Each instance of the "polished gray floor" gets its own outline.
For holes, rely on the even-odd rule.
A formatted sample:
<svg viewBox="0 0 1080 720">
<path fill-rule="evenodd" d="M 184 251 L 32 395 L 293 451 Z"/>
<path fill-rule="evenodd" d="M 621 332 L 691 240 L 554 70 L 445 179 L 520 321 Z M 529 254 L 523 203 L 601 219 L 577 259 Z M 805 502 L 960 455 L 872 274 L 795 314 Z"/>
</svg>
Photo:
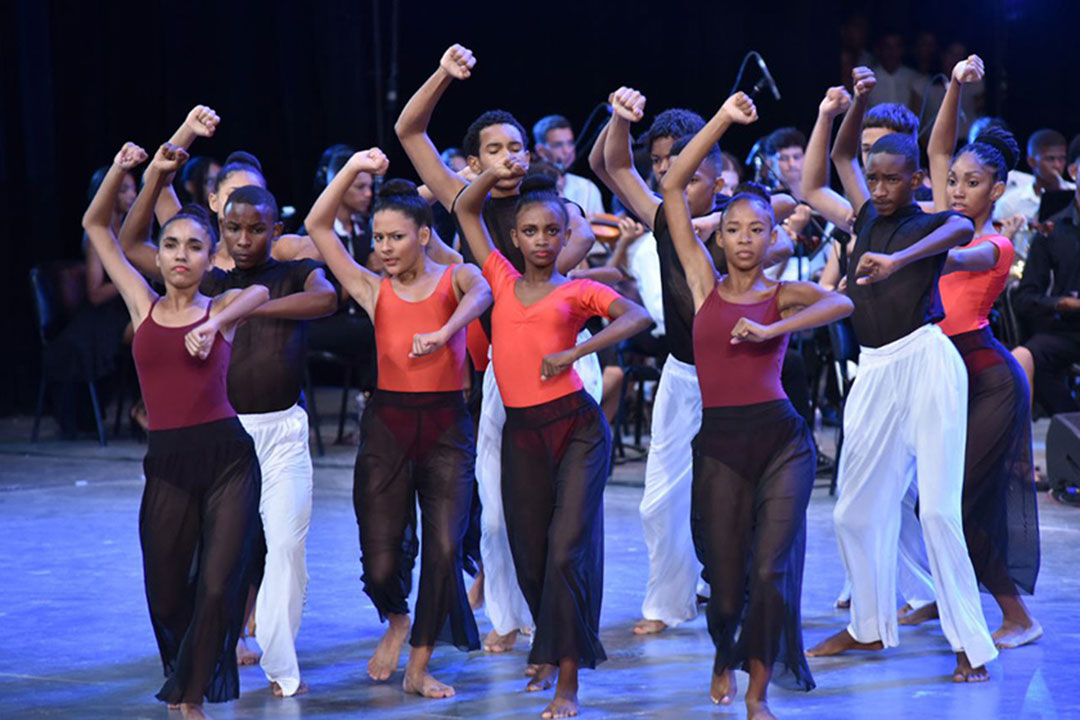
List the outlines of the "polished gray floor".
<svg viewBox="0 0 1080 720">
<path fill-rule="evenodd" d="M 90 442 L 25 444 L 26 421 L 1 420 L 0 469 L 0 718 L 167 718 L 167 710 L 153 699 L 162 677 L 144 601 L 136 522 L 141 486 L 141 446 L 130 441 L 99 448 Z M 400 690 L 400 672 L 385 686 L 368 681 L 364 666 L 381 633 L 373 607 L 360 590 L 356 528 L 350 501 L 352 448 L 334 448 L 316 464 L 315 503 L 309 545 L 310 588 L 298 650 L 311 695 L 282 701 L 272 698 L 259 668 L 242 668 L 242 696 L 237 702 L 210 708 L 215 718 L 291 718 L 536 717 L 547 699 L 522 692 L 525 644 L 505 657 L 438 649 L 434 663 L 435 674 L 458 687 L 456 699 L 435 701 L 405 696 Z M 809 694 L 773 690 L 772 707 L 781 717 L 954 718 L 1080 718 L 1080 695 L 1072 670 L 1078 641 L 1080 513 L 1041 498 L 1043 563 L 1037 596 L 1029 603 L 1047 630 L 1042 642 L 1005 653 L 991 665 L 992 682 L 962 687 L 949 681 L 954 659 L 936 623 L 901 631 L 902 645 L 885 653 L 812 661 L 818 688 Z M 741 700 L 731 709 L 716 709 L 706 697 L 712 653 L 703 618 L 649 639 L 634 638 L 630 630 L 639 610 L 648 565 L 637 511 L 644 463 L 620 465 L 606 496 L 606 567 L 602 635 L 610 660 L 596 671 L 582 672 L 583 716 L 593 718 L 649 717 L 653 718 L 742 717 Z M 808 645 L 843 626 L 846 615 L 831 608 L 842 579 L 831 523 L 832 500 L 824 488 L 816 490 L 809 510 L 809 539 L 802 609 Z M 992 630 L 1000 618 L 993 601 L 984 596 L 984 607 Z M 482 612 L 477 616 L 483 633 L 489 626 Z"/>
</svg>

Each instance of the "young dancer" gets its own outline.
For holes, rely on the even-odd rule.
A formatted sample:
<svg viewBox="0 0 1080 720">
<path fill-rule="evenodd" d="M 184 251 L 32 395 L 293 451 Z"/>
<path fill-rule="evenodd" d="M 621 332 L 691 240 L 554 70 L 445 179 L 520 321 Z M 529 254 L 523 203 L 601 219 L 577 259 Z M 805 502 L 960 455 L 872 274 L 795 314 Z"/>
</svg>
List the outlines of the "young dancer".
<svg viewBox="0 0 1080 720">
<path fill-rule="evenodd" d="M 871 70 L 858 67 L 854 74 L 855 97 L 840 128 L 832 156 L 857 218 L 854 227 L 857 237 L 846 289 L 855 304 L 852 323 L 861 347 L 859 377 L 847 400 L 844 420 L 845 444 L 839 471 L 840 495 L 834 515 L 841 555 L 852 583 L 851 625 L 809 650 L 811 656 L 833 655 L 852 649 L 876 650 L 898 644 L 895 595 L 902 498 L 913 481 L 918 485 L 921 524 L 945 634 L 958 658 L 953 678 L 960 683 L 988 679 L 985 664 L 997 655 L 981 609 L 976 581 L 964 542 L 960 509 L 967 413 L 967 376 L 961 357 L 935 324 L 944 317 L 937 285 L 948 250 L 973 238 L 972 222 L 955 214 L 926 215 L 914 202 L 914 191 L 921 184 L 917 145 L 911 136 L 895 133 L 879 139 L 871 149 L 864 175 L 857 156 L 859 129 L 875 79 Z"/>
<path fill-rule="evenodd" d="M 374 274 L 350 256 L 333 230 L 334 216 L 343 196 L 359 173 L 385 174 L 389 162 L 379 149 L 355 153 L 322 193 L 305 221 L 307 229 L 338 280 L 374 321 L 378 362 L 378 386 L 362 415 L 362 441 L 355 468 L 354 503 L 359 529 L 365 591 L 389 626 L 368 666 L 369 676 L 385 682 L 396 669 L 409 626 L 408 597 L 416 549 L 415 508 L 419 500 L 422 526 L 421 571 L 403 690 L 426 697 L 439 698 L 454 696 L 454 688 L 435 679 L 427 669 L 437 639 L 444 637 L 461 650 L 479 650 L 478 633 L 462 579 L 462 548 L 472 500 L 475 457 L 473 427 L 462 393 L 466 370 L 465 327 L 491 305 L 491 290 L 474 265 L 438 265 L 425 252 L 431 236 L 432 211 L 409 181 L 386 181 L 375 200 L 373 223 L 374 248 L 388 277 Z"/>
<path fill-rule="evenodd" d="M 815 687 L 803 652 L 799 606 L 805 546 L 805 517 L 816 470 L 815 449 L 808 425 L 789 402 L 779 380 L 789 333 L 825 325 L 851 314 L 851 300 L 811 283 L 776 283 L 762 274 L 767 246 L 776 240 L 776 219 L 769 201 L 754 194 L 736 194 L 724 210 L 720 233 L 728 272 L 719 278 L 711 255 L 692 229 L 689 206 L 683 194 L 698 168 L 730 125 L 755 122 L 757 109 L 746 95 L 740 92 L 729 99 L 678 156 L 661 182 L 665 215 L 694 303 L 693 342 L 704 409 L 701 427 L 694 441 L 691 523 L 696 551 L 710 578 L 708 624 L 716 649 L 710 694 L 714 702 L 729 704 L 736 693 L 734 669 L 744 669 L 751 675 L 745 703 L 750 720 L 772 718 L 765 698 L 774 663 L 780 663 L 801 690 Z"/>
<path fill-rule="evenodd" d="M 513 649 L 519 630 L 533 625 L 524 597 L 518 589 L 502 509 L 500 472 L 502 431 L 506 419 L 494 371 L 489 365 L 484 371 L 482 403 L 478 425 L 476 474 L 481 504 L 481 553 L 483 561 L 483 597 L 493 629 L 484 640 L 485 651 L 502 652 Z M 452 82 L 470 79 L 476 60 L 470 50 L 456 44 L 445 50 L 438 68 L 405 105 L 394 129 L 418 174 L 439 203 L 452 214 L 456 201 L 468 182 L 444 164 L 426 130 L 438 101 Z M 525 128 L 509 113 L 499 109 L 482 113 L 467 129 L 463 144 L 470 173 L 476 175 L 509 159 L 527 169 L 529 161 Z M 520 273 L 525 271 L 524 257 L 511 239 L 522 178 L 512 177 L 497 182 L 484 202 L 483 218 L 498 249 Z M 581 263 L 596 239 L 580 208 L 567 201 L 571 232 L 556 262 L 560 273 L 566 273 Z M 599 402 L 602 391 L 601 369 L 595 354 L 583 355 L 575 368 L 590 393 Z M 488 354 L 491 334 L 490 310 L 468 329 L 470 353 Z M 480 266 L 466 243 L 461 250 L 466 261 Z"/>
<path fill-rule="evenodd" d="M 239 422 L 226 394 L 226 379 L 232 339 L 238 323 L 269 298 L 267 288 L 258 285 L 208 298 L 198 287 L 210 265 L 216 234 L 208 216 L 194 208 L 183 209 L 161 228 L 157 260 L 166 290 L 160 296 L 125 259 L 108 225 L 116 192 L 123 175 L 146 159 L 146 152 L 129 142 L 119 152 L 82 222 L 105 268 L 122 295 L 136 330 L 132 349 L 150 425 L 148 452 L 144 464 L 146 478 L 139 523 L 148 606 L 167 680 L 156 697 L 183 711 L 184 718 L 204 718 L 203 698 L 217 703 L 238 697 L 239 682 L 234 648 L 241 629 L 249 585 L 262 564 L 262 530 L 259 518 L 260 469 L 252 441 Z"/>
<path fill-rule="evenodd" d="M 1032 461 L 1031 416 L 1026 376 L 1017 361 L 990 332 L 988 314 L 993 304 L 1004 289 L 1015 254 L 1012 243 L 992 228 L 993 206 L 1005 190 L 1007 175 L 1019 157 L 1019 148 L 1012 134 L 1001 128 L 990 128 L 954 155 L 963 85 L 983 78 L 983 61 L 975 54 L 955 66 L 928 144 L 936 208 L 940 210 L 952 209 L 973 219 L 978 232 L 970 244 L 951 250 L 939 286 L 946 318 L 938 325 L 958 348 L 968 370 L 968 425 L 962 505 L 965 537 L 977 580 L 993 595 L 1003 614 L 1002 626 L 992 634 L 997 648 L 1013 648 L 1036 641 L 1042 634 L 1041 625 L 1029 615 L 1019 592 L 1033 593 L 1039 565 L 1038 523 Z M 935 603 L 903 617 L 900 624 L 916 624 L 939 614 Z"/>
<path fill-rule="evenodd" d="M 260 510 L 267 541 L 265 572 L 255 599 L 255 637 L 263 651 L 262 656 L 240 655 L 261 663 L 273 693 L 281 698 L 308 691 L 308 685 L 302 681 L 295 648 L 307 588 L 306 541 L 310 523 L 313 490 L 307 414 L 299 404 L 307 349 L 307 320 L 328 315 L 337 307 L 336 293 L 321 264 L 311 260 L 278 261 L 272 258 L 272 246 L 281 233 L 276 199 L 260 185 L 237 187 L 222 210 L 221 237 L 235 269 L 226 271 L 214 266 L 207 274 L 200 288 L 206 295 L 256 284 L 268 287 L 271 297 L 236 334 L 228 377 L 228 396 L 242 423 L 255 442 L 263 477 Z M 158 152 L 119 241 L 127 254 L 147 275 L 154 276 L 150 260 L 152 246 L 147 240 L 153 211 L 168 177 L 187 159 L 184 150 L 165 143 Z"/>
<path fill-rule="evenodd" d="M 576 716 L 579 666 L 592 668 L 606 657 L 598 637 L 603 567 L 603 494 L 611 457 L 609 428 L 594 398 L 587 393 L 573 365 L 579 358 L 639 333 L 651 323 L 646 312 L 605 286 L 590 280 L 567 280 L 555 265 L 569 234 L 569 216 L 550 179 L 535 175 L 522 185 L 511 239 L 525 261 L 525 272 L 521 274 L 497 248 L 482 216 L 485 201 L 492 188 L 524 176 L 524 168 L 509 156 L 502 164 L 485 170 L 458 198 L 458 219 L 474 257 L 481 263 L 494 295 L 492 322 L 492 361 L 507 413 L 502 445 L 502 499 L 517 578 L 537 627 L 528 662 L 538 666 L 527 688 L 530 692 L 549 688 L 558 676 L 555 697 L 542 714 L 544 718 Z M 578 345 L 574 341 L 587 319 L 598 314 L 613 321 L 599 333 Z"/>
</svg>

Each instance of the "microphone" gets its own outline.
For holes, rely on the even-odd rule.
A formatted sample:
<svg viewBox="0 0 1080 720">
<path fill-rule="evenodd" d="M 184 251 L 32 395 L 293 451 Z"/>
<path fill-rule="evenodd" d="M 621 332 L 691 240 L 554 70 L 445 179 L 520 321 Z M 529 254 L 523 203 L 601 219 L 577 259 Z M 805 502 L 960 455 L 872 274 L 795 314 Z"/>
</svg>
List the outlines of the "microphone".
<svg viewBox="0 0 1080 720">
<path fill-rule="evenodd" d="M 763 145 L 765 137 L 761 137 L 755 142 L 748 155 L 745 161 L 745 165 L 752 165 L 756 161 L 760 162 L 764 154 L 764 149 Z"/>
<path fill-rule="evenodd" d="M 766 86 L 768 87 L 775 100 L 779 101 L 781 97 L 780 93 L 776 84 L 768 69 L 764 59 L 755 50 L 754 56 L 763 76 L 762 80 L 755 85 L 755 90 L 760 91 Z"/>
</svg>

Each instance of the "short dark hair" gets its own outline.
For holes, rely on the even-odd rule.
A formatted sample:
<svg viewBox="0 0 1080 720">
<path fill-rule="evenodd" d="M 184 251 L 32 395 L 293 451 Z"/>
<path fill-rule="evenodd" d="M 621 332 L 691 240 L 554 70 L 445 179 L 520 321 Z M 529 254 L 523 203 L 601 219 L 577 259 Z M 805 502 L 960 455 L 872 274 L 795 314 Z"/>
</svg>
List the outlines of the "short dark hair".
<svg viewBox="0 0 1080 720">
<path fill-rule="evenodd" d="M 1027 155 L 1031 157 L 1051 147 L 1066 146 L 1067 142 L 1063 134 L 1055 130 L 1046 128 L 1035 131 L 1029 138 L 1027 145 Z"/>
<path fill-rule="evenodd" d="M 490 110 L 483 113 L 470 124 L 463 139 L 462 147 L 467 157 L 472 156 L 479 156 L 480 150 L 480 135 L 483 129 L 496 125 L 508 124 L 513 126 L 519 131 L 522 143 L 526 143 L 528 136 L 524 128 L 514 115 L 504 110 Z"/>
<path fill-rule="evenodd" d="M 903 105 L 894 103 L 882 103 L 869 108 L 864 117 L 863 128 L 885 128 L 895 132 L 917 136 L 919 129 L 919 119 L 910 109 Z"/>
<path fill-rule="evenodd" d="M 186 162 L 180 172 L 180 181 L 182 186 L 191 181 L 195 186 L 195 192 L 191 194 L 190 200 L 201 204 L 205 202 L 205 182 L 211 166 L 218 163 L 214 158 L 207 156 L 197 156 Z"/>
<path fill-rule="evenodd" d="M 224 165 L 217 175 L 214 189 L 215 193 L 219 192 L 222 185 L 230 175 L 236 172 L 248 172 L 257 175 L 265 186 L 266 182 L 259 160 L 253 154 L 243 151 L 235 151 L 228 156 Z"/>
<path fill-rule="evenodd" d="M 213 254 L 218 241 L 218 231 L 216 219 L 211 218 L 209 212 L 204 206 L 196 204 L 188 204 L 181 207 L 178 212 L 162 224 L 158 236 L 159 247 L 168 227 L 174 222 L 185 219 L 193 222 L 200 226 L 206 234 L 209 240 L 211 254 Z"/>
<path fill-rule="evenodd" d="M 709 149 L 703 161 L 710 164 L 714 169 L 715 173 L 718 175 L 722 172 L 723 160 L 721 150 L 718 143 L 714 143 Z M 676 140 L 672 145 L 671 154 L 673 156 L 680 154 L 694 137 L 693 135 L 684 135 Z"/>
<path fill-rule="evenodd" d="M 405 215 L 414 221 L 418 227 L 433 227 L 433 214 L 430 205 L 420 197 L 416 184 L 406 179 L 391 179 L 383 182 L 375 198 L 374 213 L 386 210 L 395 210 Z"/>
<path fill-rule="evenodd" d="M 870 149 L 869 156 L 877 154 L 887 154 L 899 156 L 905 159 L 905 167 L 912 172 L 919 170 L 919 159 L 920 155 L 919 148 L 914 136 L 899 131 L 882 137 L 876 141 Z"/>
<path fill-rule="evenodd" d="M 566 117 L 559 115 L 549 115 L 542 118 L 533 125 L 533 139 L 536 144 L 543 144 L 547 142 L 547 135 L 551 130 L 558 129 L 572 129 L 572 125 Z"/>
<path fill-rule="evenodd" d="M 969 153 L 973 155 L 986 167 L 993 170 L 995 181 L 1005 182 L 1007 178 L 1009 170 L 1015 167 L 1019 158 L 1020 150 L 1015 138 L 1010 132 L 999 127 L 993 127 L 983 132 L 973 143 L 966 146 L 956 153 L 956 157 L 965 153 Z"/>
<path fill-rule="evenodd" d="M 704 119 L 697 113 L 687 109 L 677 108 L 671 108 L 663 111 L 655 117 L 649 128 L 638 139 L 638 143 L 643 145 L 646 150 L 651 151 L 652 146 L 656 139 L 665 138 L 672 138 L 677 139 L 687 135 L 694 135 L 706 126 Z"/>
<path fill-rule="evenodd" d="M 801 149 L 805 150 L 807 142 L 804 133 L 793 127 L 782 127 L 769 134 L 765 139 L 763 148 L 766 155 L 773 156 L 779 154 L 783 149 L 796 146 Z"/>
<path fill-rule="evenodd" d="M 266 207 L 270 212 L 272 220 L 276 222 L 279 218 L 279 210 L 277 201 L 273 194 L 265 188 L 255 185 L 247 185 L 236 189 L 229 197 L 226 207 L 233 205 L 248 205 L 254 207 Z"/>
</svg>

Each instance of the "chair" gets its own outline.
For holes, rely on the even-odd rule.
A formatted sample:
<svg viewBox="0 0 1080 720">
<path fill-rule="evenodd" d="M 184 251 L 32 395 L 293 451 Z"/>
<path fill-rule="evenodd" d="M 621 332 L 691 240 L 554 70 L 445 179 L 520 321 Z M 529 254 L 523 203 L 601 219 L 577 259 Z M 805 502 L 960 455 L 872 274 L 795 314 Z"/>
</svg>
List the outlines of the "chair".
<svg viewBox="0 0 1080 720">
<path fill-rule="evenodd" d="M 35 316 L 43 360 L 46 348 L 59 333 L 72 312 L 83 301 L 82 284 L 74 281 L 85 269 L 81 263 L 58 263 L 49 265 L 38 265 L 30 268 L 29 279 L 35 310 Z M 88 385 L 99 441 L 103 447 L 107 444 L 106 435 L 96 386 L 91 372 L 87 370 L 82 379 Z M 39 387 L 37 407 L 31 435 L 31 442 L 36 443 L 38 439 L 41 419 L 43 414 L 47 386 L 50 379 L 43 361 L 41 367 L 41 377 Z"/>
<path fill-rule="evenodd" d="M 630 340 L 621 344 L 617 349 L 618 361 L 624 372 L 622 391 L 613 428 L 613 460 L 616 453 L 619 458 L 626 458 L 623 436 L 630 432 L 630 422 L 627 398 L 627 389 L 636 384 L 633 424 L 634 449 L 644 456 L 645 450 L 642 444 L 645 416 L 645 383 L 659 381 L 664 356 L 658 356 L 645 351 Z M 643 362 L 635 363 L 626 359 L 630 354 L 645 358 L 652 357 L 657 358 L 658 366 L 648 365 Z"/>
<path fill-rule="evenodd" d="M 840 428 L 837 435 L 836 452 L 836 459 L 830 484 L 830 495 L 834 495 L 837 488 L 838 473 L 844 438 L 843 427 L 843 419 L 847 396 L 854 381 L 848 370 L 848 362 L 858 362 L 859 354 L 859 347 L 850 320 L 845 319 L 833 323 L 828 326 L 830 345 L 832 350 L 834 366 L 837 378 L 840 400 L 839 414 L 840 418 Z"/>
</svg>

